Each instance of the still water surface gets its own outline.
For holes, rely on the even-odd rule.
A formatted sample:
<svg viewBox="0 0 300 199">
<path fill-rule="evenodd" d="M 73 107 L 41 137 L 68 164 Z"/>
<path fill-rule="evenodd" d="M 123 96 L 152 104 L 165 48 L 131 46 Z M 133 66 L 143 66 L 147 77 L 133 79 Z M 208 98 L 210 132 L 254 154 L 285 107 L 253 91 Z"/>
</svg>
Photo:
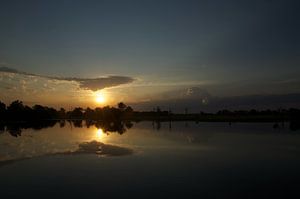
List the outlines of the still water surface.
<svg viewBox="0 0 300 199">
<path fill-rule="evenodd" d="M 135 123 L 120 133 L 108 131 L 92 125 L 87 128 L 84 124 L 77 126 L 67 122 L 65 125 L 56 124 L 52 127 L 38 130 L 27 128 L 16 134 L 5 129 L 0 132 L 0 187 L 3 198 L 14 197 L 23 197 L 60 198 L 64 197 L 71 198 L 96 197 L 121 198 L 300 198 L 300 131 L 291 131 L 285 127 L 274 129 L 270 123 L 238 123 L 230 125 L 226 123 L 203 123 L 187 122 L 159 123 L 145 122 Z"/>
</svg>

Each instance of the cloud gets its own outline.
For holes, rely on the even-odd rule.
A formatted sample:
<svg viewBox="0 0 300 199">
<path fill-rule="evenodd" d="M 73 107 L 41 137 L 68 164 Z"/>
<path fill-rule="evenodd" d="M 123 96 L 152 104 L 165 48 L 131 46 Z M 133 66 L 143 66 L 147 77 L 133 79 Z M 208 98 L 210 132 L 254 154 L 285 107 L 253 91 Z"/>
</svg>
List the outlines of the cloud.
<svg viewBox="0 0 300 199">
<path fill-rule="evenodd" d="M 81 88 L 90 90 L 95 91 L 105 88 L 112 87 L 133 82 L 134 80 L 133 78 L 124 76 L 109 76 L 107 77 L 103 77 L 99 78 L 89 79 L 73 78 L 72 81 L 80 82 L 79 83 Z"/>
<path fill-rule="evenodd" d="M 271 109 L 275 110 L 279 108 L 289 109 L 290 107 L 296 108 L 300 108 L 300 93 L 293 93 L 289 94 L 265 95 L 247 95 L 227 97 L 221 97 L 211 96 L 206 102 L 206 98 L 179 98 L 175 100 L 173 99 L 158 99 L 150 101 L 138 102 L 129 104 L 136 110 L 153 110 L 153 108 L 158 106 L 163 110 L 170 110 L 175 113 L 184 113 L 186 108 L 188 109 L 189 113 L 210 112 L 216 112 L 220 110 L 226 109 L 231 110 L 248 110 L 255 109 L 262 110 Z"/>
<path fill-rule="evenodd" d="M 44 78 L 52 80 L 67 81 L 74 82 L 78 83 L 80 88 L 87 90 L 97 91 L 106 88 L 113 87 L 124 84 L 132 83 L 135 79 L 131 77 L 123 76 L 111 76 L 95 78 L 85 78 L 65 77 L 58 77 L 46 76 L 18 71 L 18 70 L 3 66 L 1 67 L 0 65 L 0 72 L 3 72 L 17 74 Z"/>
</svg>

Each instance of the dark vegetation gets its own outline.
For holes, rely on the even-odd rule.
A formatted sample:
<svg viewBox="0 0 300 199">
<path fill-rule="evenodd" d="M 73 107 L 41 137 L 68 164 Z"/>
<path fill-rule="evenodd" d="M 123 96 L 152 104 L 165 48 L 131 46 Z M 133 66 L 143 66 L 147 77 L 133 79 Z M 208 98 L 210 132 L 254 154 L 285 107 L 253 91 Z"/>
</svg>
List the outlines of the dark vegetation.
<svg viewBox="0 0 300 199">
<path fill-rule="evenodd" d="M 130 106 L 127 106 L 122 102 L 118 104 L 118 108 L 107 106 L 101 108 L 97 108 L 93 109 L 89 108 L 84 109 L 79 107 L 77 107 L 70 111 L 67 111 L 63 108 L 57 110 L 53 108 L 45 106 L 37 105 L 32 106 L 34 107 L 25 106 L 22 102 L 17 100 L 13 102 L 8 106 L 1 102 L 0 103 L 0 120 L 5 121 L 29 121 L 59 119 L 78 119 L 101 120 L 118 120 L 126 118 L 130 118 L 132 116 L 133 110 Z"/>
<path fill-rule="evenodd" d="M 98 107 L 94 109 L 88 108 L 85 109 L 77 107 L 70 111 L 67 111 L 62 108 L 58 110 L 47 106 L 35 105 L 31 107 L 25 105 L 19 100 L 13 102 L 8 106 L 1 102 L 0 103 L 0 123 L 15 123 L 11 128 L 17 128 L 17 126 L 21 124 L 25 127 L 31 123 L 38 123 L 33 127 L 39 129 L 46 124 L 52 126 L 56 123 L 48 120 L 74 120 L 74 126 L 80 127 L 80 120 L 87 120 L 86 125 L 97 125 L 105 129 L 114 131 L 116 128 L 118 132 L 122 132 L 132 125 L 129 121 L 141 121 L 145 120 L 152 121 L 195 121 L 218 122 L 273 122 L 277 123 L 284 122 L 290 122 L 291 129 L 299 129 L 300 117 L 300 110 L 291 108 L 292 109 L 264 110 L 240 110 L 238 111 L 222 110 L 215 113 L 206 113 L 202 112 L 198 113 L 190 113 L 186 110 L 184 114 L 175 114 L 170 111 L 162 111 L 159 107 L 147 112 L 141 112 L 135 111 L 129 106 L 121 102 L 115 107 L 106 106 L 104 107 Z"/>
</svg>

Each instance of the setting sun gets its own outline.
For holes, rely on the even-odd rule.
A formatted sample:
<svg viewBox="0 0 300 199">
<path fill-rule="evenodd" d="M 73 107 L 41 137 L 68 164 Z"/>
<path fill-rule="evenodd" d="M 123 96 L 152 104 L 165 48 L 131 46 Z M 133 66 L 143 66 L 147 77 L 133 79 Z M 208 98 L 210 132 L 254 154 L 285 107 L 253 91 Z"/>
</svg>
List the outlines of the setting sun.
<svg viewBox="0 0 300 199">
<path fill-rule="evenodd" d="M 103 93 L 96 93 L 96 98 L 95 99 L 97 103 L 103 103 L 107 100 L 105 100 L 105 95 L 104 97 Z"/>
</svg>

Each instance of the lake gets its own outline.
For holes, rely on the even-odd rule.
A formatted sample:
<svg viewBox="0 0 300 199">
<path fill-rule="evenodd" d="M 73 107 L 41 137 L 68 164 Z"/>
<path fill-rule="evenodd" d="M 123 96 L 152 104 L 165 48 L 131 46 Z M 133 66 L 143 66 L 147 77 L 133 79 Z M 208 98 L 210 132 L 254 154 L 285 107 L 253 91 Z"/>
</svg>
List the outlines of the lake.
<svg viewBox="0 0 300 199">
<path fill-rule="evenodd" d="M 112 124 L 89 124 L 83 121 L 62 121 L 46 126 L 31 127 L 25 124 L 13 124 L 1 127 L 0 136 L 0 176 L 1 198 L 22 197 L 61 198 L 89 198 L 93 197 L 124 198 L 300 198 L 300 130 L 291 131 L 286 124 L 273 129 L 273 123 L 234 123 L 230 125 L 226 123 L 166 122 L 149 122 L 129 123 L 118 125 L 116 129 Z"/>
</svg>

